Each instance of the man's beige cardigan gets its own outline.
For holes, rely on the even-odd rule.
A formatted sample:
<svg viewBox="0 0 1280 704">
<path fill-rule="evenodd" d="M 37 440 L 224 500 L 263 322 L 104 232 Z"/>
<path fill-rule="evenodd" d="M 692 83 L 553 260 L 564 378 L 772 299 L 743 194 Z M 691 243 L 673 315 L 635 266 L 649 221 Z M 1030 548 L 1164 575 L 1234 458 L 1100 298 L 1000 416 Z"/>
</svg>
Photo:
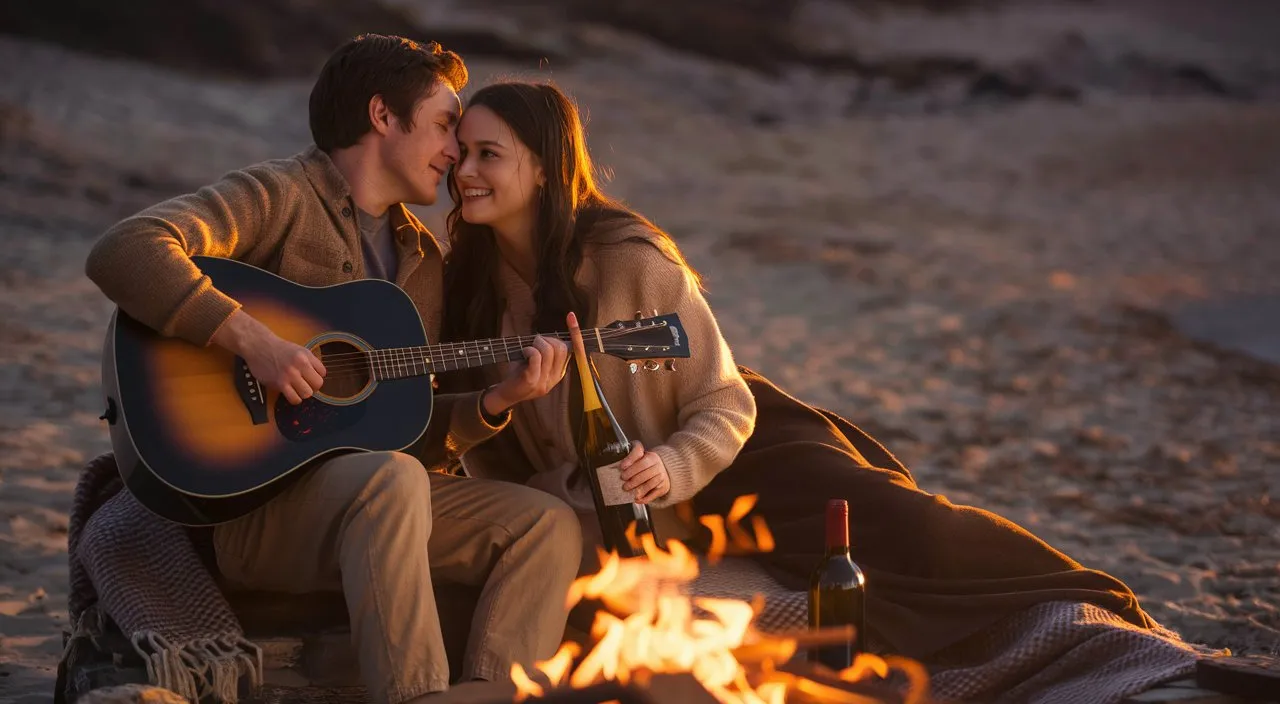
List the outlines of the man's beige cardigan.
<svg viewBox="0 0 1280 704">
<path fill-rule="evenodd" d="M 194 254 L 237 259 L 306 286 L 326 286 L 363 278 L 365 273 L 356 209 L 347 182 L 326 154 L 313 146 L 292 158 L 268 161 L 226 174 L 215 184 L 155 205 L 114 225 L 98 240 L 87 260 L 86 273 L 120 309 L 157 331 L 204 347 L 240 304 L 216 289 L 188 258 Z M 439 332 L 442 301 L 442 254 L 432 234 L 400 203 L 390 209 L 390 222 L 396 237 L 399 264 L 396 282 L 415 303 L 430 341 L 435 341 Z M 430 429 L 414 449 L 424 463 L 434 467 L 499 430 L 483 420 L 478 393 L 437 396 Z"/>
</svg>

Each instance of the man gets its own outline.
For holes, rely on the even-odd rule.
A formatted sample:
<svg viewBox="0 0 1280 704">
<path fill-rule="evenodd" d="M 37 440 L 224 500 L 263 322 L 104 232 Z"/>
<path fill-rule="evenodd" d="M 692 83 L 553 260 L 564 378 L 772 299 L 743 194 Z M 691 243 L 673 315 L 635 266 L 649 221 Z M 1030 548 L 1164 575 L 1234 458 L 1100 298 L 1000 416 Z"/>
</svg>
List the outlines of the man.
<svg viewBox="0 0 1280 704">
<path fill-rule="evenodd" d="M 210 187 L 158 204 L 113 226 L 98 242 L 87 260 L 86 274 L 124 311 L 160 332 L 199 345 L 218 345 L 244 358 L 253 374 L 296 404 L 322 386 L 326 369 L 309 350 L 279 337 L 211 284 L 189 259 L 196 254 L 236 258 L 304 285 L 322 286 L 373 275 L 395 282 L 414 300 L 430 338 L 437 336 L 441 314 L 441 253 L 431 234 L 402 204 L 432 204 L 440 181 L 459 156 L 454 132 L 467 71 L 457 54 L 397 37 L 363 34 L 338 49 L 322 69 L 310 98 L 310 123 L 315 145 L 291 158 L 260 163 L 226 175 Z M 345 596 L 363 678 L 374 701 L 395 704 L 447 689 L 449 673 L 431 582 L 434 577 L 483 587 L 462 671 L 464 679 L 506 680 L 512 663 L 550 657 L 558 646 L 567 619 L 562 599 L 580 564 L 580 531 L 574 511 L 548 494 L 522 486 L 425 471 L 491 436 L 504 425 L 514 404 L 544 395 L 563 375 L 568 354 L 564 342 L 539 338 L 525 351 L 527 364 L 485 392 L 438 397 L 434 422 L 413 453 L 355 453 L 332 459 L 303 475 L 265 507 L 213 530 L 217 566 L 226 582 L 248 589 L 296 592 L 340 588 Z"/>
</svg>

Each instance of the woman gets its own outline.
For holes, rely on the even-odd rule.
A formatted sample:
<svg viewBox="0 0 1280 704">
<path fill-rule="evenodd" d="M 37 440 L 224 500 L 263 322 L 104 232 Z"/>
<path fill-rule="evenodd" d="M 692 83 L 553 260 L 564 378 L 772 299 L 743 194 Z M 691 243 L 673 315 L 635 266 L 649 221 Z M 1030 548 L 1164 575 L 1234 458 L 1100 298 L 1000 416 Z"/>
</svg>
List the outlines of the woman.
<svg viewBox="0 0 1280 704">
<path fill-rule="evenodd" d="M 640 442 L 623 467 L 624 487 L 656 509 L 655 522 L 665 538 L 681 526 L 661 519 L 670 507 L 691 500 L 697 514 L 725 514 L 736 496 L 758 493 L 757 511 L 774 531 L 776 550 L 758 557 L 782 584 L 802 590 L 823 546 L 823 504 L 833 496 L 849 500 L 854 558 L 869 576 L 867 615 L 871 641 L 888 650 L 920 659 L 941 657 L 956 667 L 989 627 L 1048 602 L 1091 603 L 1120 616 L 1133 631 L 1160 631 L 1125 585 L 1107 574 L 1087 569 L 1004 518 L 921 491 L 908 470 L 874 440 L 836 414 L 801 403 L 750 370 L 736 368 L 692 271 L 669 236 L 645 219 L 602 194 L 595 183 L 578 114 L 572 102 L 553 86 L 506 82 L 481 89 L 470 100 L 458 130 L 461 158 L 449 180 L 455 206 L 449 217 L 450 248 L 445 270 L 445 338 L 457 340 L 565 329 L 565 315 L 573 311 L 586 328 L 644 311 L 678 312 L 687 328 L 693 357 L 671 373 L 631 375 L 619 360 L 600 359 L 601 385 L 623 428 Z M 571 434 L 577 387 L 563 383 L 551 396 L 515 408 L 512 427 L 463 457 L 468 473 L 522 482 L 552 492 L 586 513 L 592 510 L 590 495 L 577 471 Z M 497 380 L 501 371 L 491 369 L 463 382 L 478 389 Z M 1166 660 L 1175 671 L 1190 662 L 1181 651 Z"/>
<path fill-rule="evenodd" d="M 595 185 L 575 107 L 551 85 L 503 84 L 482 89 L 472 99 L 459 130 L 460 159 L 448 182 L 457 207 L 448 216 L 451 242 L 445 287 L 453 304 L 446 313 L 444 339 L 472 339 L 565 329 L 569 311 L 585 322 L 604 324 L 654 311 L 678 314 L 696 353 L 674 371 L 633 376 L 619 359 L 601 360 L 598 369 L 607 399 L 636 448 L 624 463 L 624 488 L 635 493 L 638 501 L 662 509 L 690 499 L 733 460 L 753 428 L 754 402 L 699 288 L 699 280 L 670 237 L 637 215 L 605 197 Z M 463 459 L 469 473 L 513 479 L 555 493 L 583 512 L 593 512 L 590 490 L 576 469 L 577 457 L 568 419 L 572 403 L 581 401 L 575 383 L 561 385 L 536 403 L 515 406 L 510 433 Z M 501 365 L 472 376 L 471 385 L 484 387 L 507 372 Z M 593 517 L 584 526 L 599 525 Z"/>
</svg>

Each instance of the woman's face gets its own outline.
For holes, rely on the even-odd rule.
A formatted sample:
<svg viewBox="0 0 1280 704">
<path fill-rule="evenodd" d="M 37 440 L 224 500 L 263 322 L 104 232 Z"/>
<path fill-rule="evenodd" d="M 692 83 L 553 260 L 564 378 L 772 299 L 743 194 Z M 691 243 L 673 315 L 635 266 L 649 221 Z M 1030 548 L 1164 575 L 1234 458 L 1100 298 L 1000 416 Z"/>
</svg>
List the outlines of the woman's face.
<svg viewBox="0 0 1280 704">
<path fill-rule="evenodd" d="M 536 218 L 536 203 L 545 177 L 535 155 L 517 139 L 508 125 L 486 106 L 479 105 L 465 109 L 457 133 L 460 150 L 460 160 L 454 170 L 457 188 L 461 195 L 461 216 L 468 223 L 490 226 L 500 233 L 514 231 L 521 227 L 531 227 Z"/>
</svg>

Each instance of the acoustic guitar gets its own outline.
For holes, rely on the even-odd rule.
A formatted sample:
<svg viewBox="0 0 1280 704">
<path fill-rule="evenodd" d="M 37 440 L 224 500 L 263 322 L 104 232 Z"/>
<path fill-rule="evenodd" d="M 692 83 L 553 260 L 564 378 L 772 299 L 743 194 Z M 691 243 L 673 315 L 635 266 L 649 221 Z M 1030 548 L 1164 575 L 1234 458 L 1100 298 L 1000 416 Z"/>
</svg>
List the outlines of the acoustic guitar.
<svg viewBox="0 0 1280 704">
<path fill-rule="evenodd" d="M 238 518 L 261 506 L 310 465 L 342 452 L 404 450 L 418 442 L 432 418 L 433 374 L 522 359 L 532 336 L 429 345 L 421 319 L 409 296 L 391 282 L 367 278 L 326 287 L 306 287 L 236 260 L 198 256 L 192 259 L 217 288 L 242 304 L 244 310 L 283 338 L 310 349 L 325 365 L 327 374 L 320 390 L 296 406 L 255 379 L 244 360 L 214 345 L 202 347 L 161 335 L 117 309 L 110 323 L 103 351 L 103 386 L 111 443 L 125 487 L 149 510 L 169 520 L 192 526 L 208 526 Z M 583 331 L 588 351 L 653 365 L 657 359 L 688 358 L 689 349 L 677 315 L 625 321 Z M 545 335 L 568 340 L 567 331 Z"/>
</svg>

